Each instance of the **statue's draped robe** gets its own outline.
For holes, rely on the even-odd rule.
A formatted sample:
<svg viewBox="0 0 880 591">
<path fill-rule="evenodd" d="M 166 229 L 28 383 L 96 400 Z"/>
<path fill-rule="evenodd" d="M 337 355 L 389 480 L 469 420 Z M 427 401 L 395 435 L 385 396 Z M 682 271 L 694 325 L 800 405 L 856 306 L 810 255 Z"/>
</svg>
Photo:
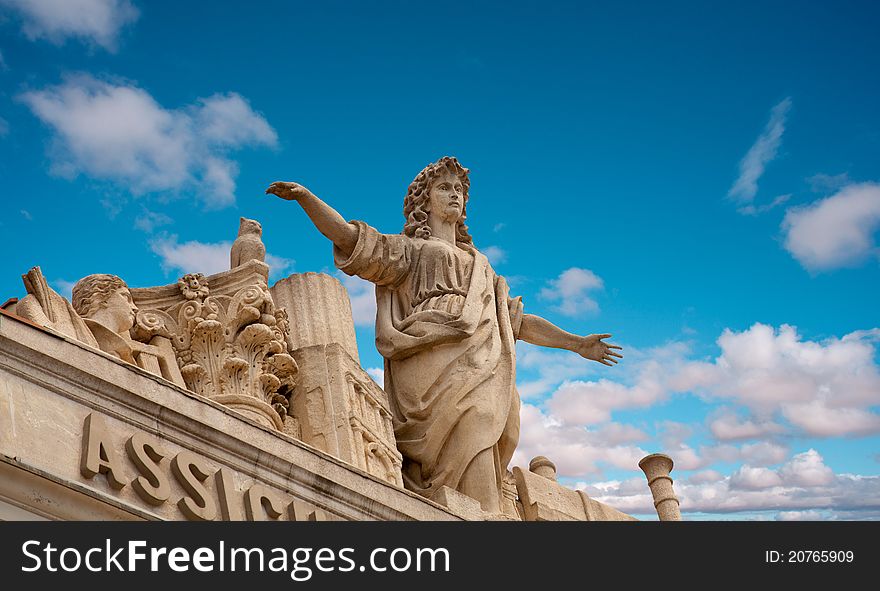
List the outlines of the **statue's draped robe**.
<svg viewBox="0 0 880 591">
<path fill-rule="evenodd" d="M 457 248 L 438 238 L 420 239 L 398 234 L 386 235 L 357 220 L 358 241 L 348 259 L 337 249 L 333 250 L 336 266 L 345 272 L 375 283 L 377 302 L 376 339 L 378 351 L 385 357 L 385 389 L 390 398 L 397 445 L 404 458 L 403 477 L 407 488 L 429 497 L 443 485 L 457 490 L 464 472 L 479 453 L 491 448 L 494 458 L 494 474 L 478 475 L 482 478 L 493 478 L 501 495 L 501 481 L 519 436 L 519 398 L 515 388 L 515 342 L 524 311 L 520 298 L 509 298 L 506 280 L 495 274 L 486 257 L 469 244 L 459 243 Z"/>
</svg>

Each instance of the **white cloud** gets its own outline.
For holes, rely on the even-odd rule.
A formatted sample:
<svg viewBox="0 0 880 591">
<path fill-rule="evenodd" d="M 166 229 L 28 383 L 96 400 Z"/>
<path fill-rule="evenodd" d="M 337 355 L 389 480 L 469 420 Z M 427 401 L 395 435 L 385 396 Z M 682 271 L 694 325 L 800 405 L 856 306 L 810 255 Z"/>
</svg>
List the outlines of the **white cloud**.
<svg viewBox="0 0 880 591">
<path fill-rule="evenodd" d="M 68 38 L 75 37 L 100 46 L 110 51 L 115 51 L 120 31 L 123 27 L 137 20 L 139 12 L 129 0 L 0 0 L 0 5 L 8 6 L 19 14 L 23 21 L 23 31 L 30 40 L 45 39 L 55 44 L 61 44 Z"/>
<path fill-rule="evenodd" d="M 384 368 L 378 367 L 368 368 L 367 367 L 366 371 L 373 379 L 379 386 L 384 388 Z"/>
<path fill-rule="evenodd" d="M 785 248 L 807 269 L 815 272 L 856 265 L 871 256 L 877 256 L 879 252 L 877 246 L 875 236 L 880 228 L 880 183 L 860 183 L 846 186 L 832 196 L 817 201 L 805 207 L 788 209 L 782 224 L 782 230 L 785 236 Z"/>
<path fill-rule="evenodd" d="M 602 290 L 604 286 L 602 279 L 587 269 L 572 267 L 560 274 L 558 278 L 549 281 L 547 286 L 541 290 L 540 297 L 550 301 L 558 301 L 555 309 L 566 316 L 576 316 L 586 313 L 594 313 L 599 311 L 599 304 L 589 296 L 589 292 Z"/>
<path fill-rule="evenodd" d="M 9 124 L 4 118 L 0 117 L 0 137 L 2 137 L 8 134 L 9 130 Z"/>
<path fill-rule="evenodd" d="M 504 262 L 507 260 L 507 253 L 500 247 L 492 245 L 479 250 L 487 257 L 489 261 L 493 266 Z"/>
<path fill-rule="evenodd" d="M 725 410 L 709 422 L 710 431 L 717 440 L 725 441 L 756 439 L 781 432 L 785 429 L 780 425 L 770 420 L 751 418 L 742 419 L 735 413 Z"/>
<path fill-rule="evenodd" d="M 637 428 L 627 425 L 606 425 L 598 429 L 587 429 L 582 426 L 562 424 L 556 417 L 548 415 L 535 406 L 525 402 L 521 410 L 520 440 L 511 464 L 525 467 L 533 457 L 540 455 L 548 456 L 556 465 L 560 476 L 577 477 L 601 473 L 601 463 L 623 469 L 632 469 L 647 452 L 632 443 L 647 439 L 647 435 Z"/>
<path fill-rule="evenodd" d="M 522 377 L 525 373 L 537 374 L 535 378 L 518 382 L 517 389 L 522 399 L 529 399 L 548 394 L 562 381 L 596 374 L 600 368 L 576 354 L 571 352 L 535 346 L 523 341 L 516 341 L 516 353 L 518 376 Z"/>
<path fill-rule="evenodd" d="M 351 304 L 353 321 L 355 326 L 368 327 L 374 327 L 376 319 L 376 309 L 375 288 L 373 284 L 356 276 L 349 276 L 338 270 L 336 276 L 342 283 L 347 290 Z"/>
<path fill-rule="evenodd" d="M 20 212 L 21 216 L 28 221 L 32 221 L 33 220 L 33 216 L 32 215 L 29 211 L 25 209 L 21 209 Z"/>
<path fill-rule="evenodd" d="M 9 68 L 4 58 L 2 51 L 0 51 L 0 71 L 4 71 L 9 69 Z"/>
<path fill-rule="evenodd" d="M 195 111 L 195 118 L 199 133 L 209 141 L 221 146 L 260 145 L 275 145 L 277 141 L 277 134 L 264 118 L 252 110 L 248 102 L 235 92 L 225 94 L 216 94 L 211 97 L 199 100 L 200 105 Z"/>
<path fill-rule="evenodd" d="M 643 353 L 630 352 L 630 373 L 635 376 L 631 384 L 624 384 L 603 378 L 596 381 L 564 381 L 547 400 L 546 405 L 550 412 L 566 424 L 587 425 L 597 424 L 610 420 L 613 411 L 625 409 L 646 408 L 667 399 L 672 391 L 667 384 L 667 377 L 684 363 L 687 349 L 683 344 L 675 343 L 649 350 Z"/>
<path fill-rule="evenodd" d="M 880 337 L 880 329 L 854 332 L 841 338 L 832 337 L 820 342 L 802 340 L 795 327 L 783 325 L 777 330 L 770 326 L 757 323 L 747 330 L 739 333 L 726 329 L 717 341 L 723 353 L 713 362 L 690 362 L 670 381 L 681 391 L 693 389 L 710 396 L 735 400 L 766 419 L 752 428 L 773 429 L 767 418 L 778 413 L 804 435 L 823 437 L 847 435 L 856 436 L 880 432 L 880 418 L 871 408 L 880 404 L 880 370 L 875 361 L 876 348 L 874 344 Z M 737 427 L 732 423 L 720 425 L 722 433 L 725 427 Z"/>
<path fill-rule="evenodd" d="M 810 434 L 822 437 L 851 436 L 865 435 L 880 433 L 880 415 L 866 409 L 854 408 L 838 408 L 830 407 L 828 401 L 820 399 L 803 403 L 783 405 L 782 413 L 790 421 Z"/>
<path fill-rule="evenodd" d="M 153 252 L 160 257 L 163 269 L 167 271 L 176 270 L 184 274 L 196 272 L 208 275 L 224 271 L 229 269 L 231 242 L 205 243 L 194 241 L 179 243 L 176 235 L 153 238 L 150 242 L 150 247 Z"/>
<path fill-rule="evenodd" d="M 834 475 L 814 449 L 791 457 L 790 437 L 860 436 L 879 431 L 875 409 L 880 402 L 880 371 L 875 361 L 880 329 L 865 330 L 817 341 L 804 340 L 792 326 L 773 327 L 758 323 L 743 332 L 725 330 L 718 340 L 721 354 L 709 361 L 695 360 L 687 344 L 675 342 L 650 350 L 629 349 L 628 363 L 616 381 L 583 376 L 578 357 L 519 344 L 518 367 L 533 380 L 518 384 L 537 402 L 523 404 L 520 446 L 514 457 L 514 465 L 525 466 L 534 455 L 545 455 L 556 463 L 560 478 L 598 477 L 608 466 L 633 471 L 646 450 L 663 451 L 672 456 L 679 474 L 686 511 L 722 512 L 810 510 L 834 506 L 835 516 L 854 510 L 856 517 L 880 510 L 880 505 L 869 508 L 861 495 L 880 492 L 880 477 Z M 656 436 L 647 436 L 636 423 L 612 423 L 619 411 L 651 408 L 680 393 L 694 393 L 711 404 L 722 398 L 728 405 L 715 409 L 702 423 L 658 422 Z M 607 485 L 605 492 L 590 493 L 626 512 L 653 513 L 650 495 L 643 478 Z M 707 430 L 714 438 L 700 445 L 688 443 L 692 437 L 702 438 Z M 737 469 L 722 475 L 718 468 L 733 464 Z"/>
<path fill-rule="evenodd" d="M 505 223 L 501 222 L 497 223 L 493 226 L 493 232 L 498 232 L 502 230 L 506 225 Z"/>
<path fill-rule="evenodd" d="M 760 441 L 743 445 L 738 449 L 739 459 L 753 466 L 768 466 L 778 464 L 785 460 L 789 452 L 789 447 L 769 441 Z"/>
<path fill-rule="evenodd" d="M 136 195 L 152 192 L 170 192 L 191 191 L 208 206 L 218 208 L 234 203 L 235 178 L 239 167 L 227 157 L 230 150 L 252 145 L 274 146 L 278 138 L 262 116 L 254 112 L 238 94 L 218 94 L 183 109 L 167 109 L 160 105 L 144 90 L 134 86 L 97 80 L 89 75 L 70 76 L 60 85 L 25 93 L 20 98 L 54 133 L 51 152 L 54 174 L 69 178 L 84 173 L 94 178 L 120 184 Z"/>
<path fill-rule="evenodd" d="M 834 479 L 834 474 L 830 467 L 825 465 L 822 457 L 814 448 L 796 455 L 779 470 L 779 475 L 784 481 L 786 485 L 802 487 L 816 487 L 830 484 Z"/>
<path fill-rule="evenodd" d="M 796 455 L 776 471 L 748 468 L 716 481 L 714 473 L 706 473 L 701 477 L 675 481 L 674 487 L 686 519 L 688 512 L 727 513 L 752 511 L 821 512 L 831 517 L 840 514 L 851 520 L 874 516 L 880 506 L 880 476 L 864 476 L 849 474 L 834 474 L 814 449 Z M 629 513 L 654 514 L 653 502 L 644 476 L 627 480 L 602 482 L 584 486 L 585 492 L 595 499 Z"/>
<path fill-rule="evenodd" d="M 726 464 L 743 462 L 753 466 L 764 467 L 778 464 L 787 458 L 789 450 L 783 445 L 766 441 L 762 441 L 757 443 L 745 444 L 739 447 L 726 443 L 713 443 L 706 445 L 702 445 L 695 449 L 684 443 L 679 443 L 672 446 L 665 445 L 663 451 L 673 457 L 677 470 L 701 470 L 718 463 Z"/>
<path fill-rule="evenodd" d="M 776 514 L 776 520 L 781 521 L 815 521 L 822 520 L 823 516 L 822 512 L 814 510 L 808 510 L 804 511 L 782 511 Z"/>
<path fill-rule="evenodd" d="M 735 489 L 760 490 L 777 486 L 781 486 L 783 482 L 782 478 L 778 473 L 767 468 L 743 465 L 730 476 L 730 488 Z"/>
<path fill-rule="evenodd" d="M 776 157 L 785 128 L 786 115 L 791 106 L 791 101 L 790 97 L 783 100 L 772 108 L 770 119 L 762 132 L 741 161 L 739 167 L 740 172 L 739 176 L 729 191 L 728 196 L 732 197 L 742 204 L 753 201 L 758 189 L 757 183 L 764 172 L 766 165 Z"/>
<path fill-rule="evenodd" d="M 694 473 L 688 478 L 688 482 L 692 484 L 698 484 L 715 483 L 724 479 L 724 476 L 719 472 L 715 470 L 706 470 Z"/>
<path fill-rule="evenodd" d="M 166 272 L 177 271 L 183 274 L 187 273 L 196 272 L 208 275 L 228 270 L 230 265 L 230 251 L 232 243 L 228 241 L 213 243 L 205 243 L 197 241 L 191 241 L 179 243 L 176 235 L 154 237 L 149 244 L 152 251 L 160 257 L 162 266 Z M 267 253 L 266 262 L 270 267 L 270 277 L 280 277 L 293 266 L 295 261 L 272 255 Z"/>
</svg>

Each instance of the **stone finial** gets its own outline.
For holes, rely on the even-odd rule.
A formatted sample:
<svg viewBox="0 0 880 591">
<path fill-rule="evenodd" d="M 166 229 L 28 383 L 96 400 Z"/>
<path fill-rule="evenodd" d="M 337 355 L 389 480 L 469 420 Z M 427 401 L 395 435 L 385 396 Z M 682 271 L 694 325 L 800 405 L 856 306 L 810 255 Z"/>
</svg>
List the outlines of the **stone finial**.
<svg viewBox="0 0 880 591">
<path fill-rule="evenodd" d="M 551 460 L 544 456 L 537 456 L 529 462 L 529 471 L 543 477 L 553 481 L 557 481 L 557 472 L 555 464 Z"/>
<path fill-rule="evenodd" d="M 639 466 L 645 474 L 653 496 L 655 508 L 661 521 L 681 521 L 680 504 L 673 491 L 673 481 L 669 475 L 674 465 L 673 461 L 668 455 L 656 453 L 645 457 L 639 462 Z"/>
</svg>

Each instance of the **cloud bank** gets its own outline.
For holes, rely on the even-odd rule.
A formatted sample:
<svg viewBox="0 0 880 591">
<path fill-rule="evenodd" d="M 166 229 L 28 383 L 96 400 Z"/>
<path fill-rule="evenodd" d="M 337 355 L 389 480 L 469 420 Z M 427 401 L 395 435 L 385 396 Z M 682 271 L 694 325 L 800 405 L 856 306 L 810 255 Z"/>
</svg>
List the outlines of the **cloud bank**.
<svg viewBox="0 0 880 591">
<path fill-rule="evenodd" d="M 262 115 L 254 111 L 243 97 L 234 93 L 216 94 L 179 109 L 166 109 L 146 91 L 133 85 L 103 81 L 88 75 L 75 75 L 67 78 L 62 84 L 22 94 L 20 98 L 40 120 L 54 131 L 51 150 L 53 173 L 69 179 L 81 174 L 120 185 L 135 195 L 153 192 L 169 192 L 192 191 L 208 208 L 221 208 L 233 204 L 238 165 L 228 156 L 231 151 L 250 146 L 276 146 L 278 136 Z"/>
<path fill-rule="evenodd" d="M 139 12 L 130 0 L 0 0 L 0 6 L 5 6 L 16 12 L 22 18 L 22 29 L 26 37 L 32 40 L 42 39 L 58 45 L 71 38 L 77 38 L 112 52 L 116 50 L 121 29 L 139 19 Z"/>
</svg>

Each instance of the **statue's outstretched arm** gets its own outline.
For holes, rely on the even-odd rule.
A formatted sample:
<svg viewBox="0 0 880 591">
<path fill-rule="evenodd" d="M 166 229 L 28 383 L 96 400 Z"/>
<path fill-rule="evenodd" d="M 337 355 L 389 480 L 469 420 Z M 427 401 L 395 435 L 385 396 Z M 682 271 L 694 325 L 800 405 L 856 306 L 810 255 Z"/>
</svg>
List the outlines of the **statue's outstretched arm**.
<svg viewBox="0 0 880 591">
<path fill-rule="evenodd" d="M 565 331 L 540 316 L 524 314 L 518 337 L 521 340 L 540 346 L 559 348 L 572 351 L 587 359 L 594 360 L 609 366 L 617 363 L 619 358 L 624 357 L 615 350 L 623 350 L 620 346 L 603 342 L 602 339 L 610 338 L 612 334 L 595 334 L 584 336 L 579 336 Z"/>
<path fill-rule="evenodd" d="M 284 199 L 298 202 L 318 230 L 331 241 L 345 256 L 349 256 L 357 243 L 358 233 L 357 227 L 349 223 L 334 209 L 316 196 L 302 185 L 292 182 L 274 182 L 266 190 L 266 194 L 273 194 Z"/>
</svg>

